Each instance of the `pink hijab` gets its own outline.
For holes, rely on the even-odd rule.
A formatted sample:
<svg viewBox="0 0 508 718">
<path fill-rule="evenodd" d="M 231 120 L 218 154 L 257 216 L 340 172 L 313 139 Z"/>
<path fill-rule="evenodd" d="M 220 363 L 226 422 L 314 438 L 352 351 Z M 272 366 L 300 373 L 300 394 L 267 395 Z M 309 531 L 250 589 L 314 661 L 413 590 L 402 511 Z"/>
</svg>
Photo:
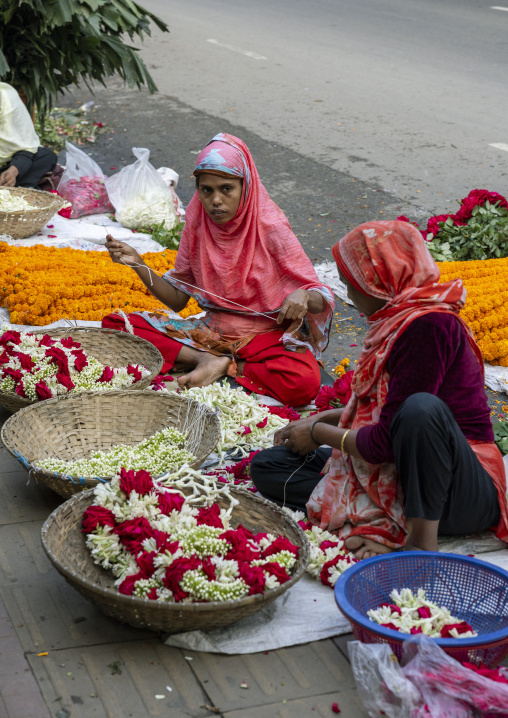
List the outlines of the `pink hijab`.
<svg viewBox="0 0 508 718">
<path fill-rule="evenodd" d="M 231 135 L 220 133 L 214 137 L 197 158 L 195 174 L 204 171 L 217 171 L 243 178 L 243 191 L 237 215 L 225 225 L 217 225 L 207 216 L 196 191 L 187 209 L 185 225 L 174 268 L 165 275 L 166 279 L 179 289 L 193 296 L 206 308 L 246 315 L 254 311 L 276 316 L 287 295 L 299 288 L 314 289 L 321 292 L 333 308 L 333 296 L 328 288 L 321 285 L 310 261 L 292 230 L 282 210 L 272 201 L 260 180 L 255 164 L 247 147 L 241 140 Z M 279 328 L 275 323 L 263 317 L 258 317 L 272 328 Z M 328 307 L 329 319 L 332 310 Z"/>
</svg>

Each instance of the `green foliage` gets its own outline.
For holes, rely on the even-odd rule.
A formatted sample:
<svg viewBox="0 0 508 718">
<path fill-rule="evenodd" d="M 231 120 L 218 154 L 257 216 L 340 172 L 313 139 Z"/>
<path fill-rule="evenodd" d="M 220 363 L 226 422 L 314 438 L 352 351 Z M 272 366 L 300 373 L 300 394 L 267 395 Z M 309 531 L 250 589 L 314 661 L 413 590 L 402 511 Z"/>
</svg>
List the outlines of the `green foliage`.
<svg viewBox="0 0 508 718">
<path fill-rule="evenodd" d="M 151 229 L 151 238 L 156 241 L 166 248 L 170 249 L 177 250 L 179 246 L 182 232 L 185 225 L 185 222 L 178 222 L 172 229 L 166 229 L 164 221 L 159 224 L 154 224 Z"/>
<path fill-rule="evenodd" d="M 35 118 L 35 128 L 43 145 L 57 151 L 65 147 L 65 142 L 69 141 L 77 145 L 82 145 L 88 142 L 94 143 L 98 135 L 108 131 L 102 123 L 98 124 L 92 120 L 86 119 L 86 115 L 79 109 L 61 108 L 56 107 L 52 109 L 42 125 L 37 112 Z"/>
<path fill-rule="evenodd" d="M 508 454 L 508 421 L 497 421 L 493 426 L 494 436 L 495 442 L 503 455 Z"/>
<path fill-rule="evenodd" d="M 153 21 L 162 31 L 169 31 L 164 22 L 132 0 L 3 0 L 0 4 L 0 78 L 26 94 L 28 110 L 37 108 L 42 124 L 58 93 L 73 85 L 98 81 L 104 84 L 108 77 L 118 73 L 130 87 L 146 85 L 152 94 L 157 89 L 146 67 L 137 54 L 137 49 L 123 43 L 122 35 L 127 34 L 132 41 L 136 35 L 142 39 L 145 34 L 150 34 L 149 22 Z"/>
<path fill-rule="evenodd" d="M 487 201 L 483 206 L 475 206 L 472 212 L 472 216 L 465 226 L 456 226 L 451 218 L 440 224 L 442 228 L 437 237 L 426 245 L 436 261 L 450 261 L 483 260 L 508 256 L 508 210 L 495 204 L 491 204 Z"/>
</svg>

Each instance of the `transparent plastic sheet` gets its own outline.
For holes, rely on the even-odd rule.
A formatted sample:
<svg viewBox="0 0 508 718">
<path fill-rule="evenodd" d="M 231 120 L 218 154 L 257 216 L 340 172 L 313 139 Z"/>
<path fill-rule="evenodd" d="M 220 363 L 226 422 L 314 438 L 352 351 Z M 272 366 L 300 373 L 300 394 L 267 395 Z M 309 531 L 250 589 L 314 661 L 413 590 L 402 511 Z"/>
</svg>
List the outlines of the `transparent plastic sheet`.
<svg viewBox="0 0 508 718">
<path fill-rule="evenodd" d="M 115 209 L 115 219 L 125 227 L 132 229 L 150 229 L 156 224 L 164 223 L 165 229 L 172 229 L 177 222 L 171 189 L 165 183 L 160 175 L 149 162 L 150 150 L 143 148 L 132 148 L 133 154 L 137 157 L 137 161 L 125 167 L 119 172 L 106 180 L 106 185 L 109 197 Z"/>
<path fill-rule="evenodd" d="M 359 694 L 371 717 L 384 716 L 394 718 L 500 718 L 508 716 L 508 685 L 491 680 L 463 666 L 444 652 L 431 638 L 424 636 L 409 639 L 404 643 L 402 667 L 398 662 L 387 644 L 365 644 L 355 641 L 348 644 L 353 672 Z"/>
<path fill-rule="evenodd" d="M 114 209 L 109 199 L 105 183 L 106 177 L 97 163 L 84 152 L 70 142 L 66 142 L 66 167 L 58 186 L 58 191 L 61 196 L 73 205 L 70 219 L 75 219 L 84 216 L 103 213 L 113 212 Z"/>
</svg>

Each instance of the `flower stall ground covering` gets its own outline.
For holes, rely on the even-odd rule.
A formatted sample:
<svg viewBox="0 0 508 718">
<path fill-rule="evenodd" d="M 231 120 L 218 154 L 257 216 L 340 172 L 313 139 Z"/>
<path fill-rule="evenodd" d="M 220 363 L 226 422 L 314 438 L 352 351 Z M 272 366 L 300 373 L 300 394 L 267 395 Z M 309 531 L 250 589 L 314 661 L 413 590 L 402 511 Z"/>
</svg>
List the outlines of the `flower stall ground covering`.
<svg viewBox="0 0 508 718">
<path fill-rule="evenodd" d="M 298 548 L 285 538 L 267 533 L 254 534 L 240 525 L 234 530 L 230 524 L 230 510 L 221 509 L 218 503 L 201 496 L 202 505 L 198 506 L 177 491 L 156 485 L 148 472 L 122 470 L 109 484 L 101 485 L 95 490 L 95 503 L 85 511 L 83 518 L 83 532 L 87 535 L 86 542 L 95 562 L 106 569 L 111 569 L 116 578 L 115 584 L 120 593 L 167 602 L 199 602 L 235 600 L 274 588 L 288 581 L 298 555 Z"/>
<path fill-rule="evenodd" d="M 35 119 L 35 128 L 43 145 L 57 151 L 64 148 L 66 141 L 70 141 L 78 145 L 83 145 L 87 143 L 94 143 L 99 135 L 105 133 L 108 129 L 103 123 L 88 119 L 85 113 L 86 105 L 76 108 L 70 108 L 54 107 L 46 117 L 43 127 L 36 112 Z"/>
<path fill-rule="evenodd" d="M 49 399 L 58 396 L 87 390 L 102 391 L 126 388 L 148 375 L 150 371 L 145 367 L 136 364 L 118 368 L 103 365 L 94 357 L 86 355 L 80 344 L 69 337 L 58 340 L 52 339 L 48 334 L 42 337 L 10 330 L 4 326 L 0 338 L 0 391 L 11 392 L 33 401 Z"/>
<path fill-rule="evenodd" d="M 125 312 L 164 310 L 160 302 L 152 296 L 131 268 L 113 263 L 107 253 L 37 245 L 30 247 L 15 247 L 0 241 L 0 305 L 9 308 L 11 324 L 43 326 L 61 319 L 99 321 L 106 315 L 119 309 Z M 145 253 L 143 258 L 149 266 L 159 272 L 164 272 L 174 267 L 176 251 L 166 250 L 162 252 Z M 201 311 L 196 301 L 192 297 L 180 316 L 187 317 Z"/>
</svg>

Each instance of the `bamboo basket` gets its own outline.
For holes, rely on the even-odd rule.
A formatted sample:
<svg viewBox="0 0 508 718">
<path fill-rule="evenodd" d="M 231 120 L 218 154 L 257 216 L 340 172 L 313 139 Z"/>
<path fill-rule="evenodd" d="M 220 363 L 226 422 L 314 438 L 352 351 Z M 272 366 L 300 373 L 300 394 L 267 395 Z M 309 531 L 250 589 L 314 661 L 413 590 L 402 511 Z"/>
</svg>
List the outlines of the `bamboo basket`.
<svg viewBox="0 0 508 718">
<path fill-rule="evenodd" d="M 91 601 L 105 614 L 135 627 L 173 633 L 197 630 L 208 630 L 230 624 L 251 615 L 261 608 L 269 604 L 295 584 L 303 574 L 309 559 L 309 545 L 301 528 L 275 504 L 244 492 L 232 490 L 241 503 L 233 509 L 231 525 L 235 528 L 240 524 L 255 532 L 269 532 L 283 535 L 299 547 L 299 555 L 289 582 L 260 594 L 232 601 L 188 604 L 162 602 L 119 594 L 114 585 L 115 578 L 112 573 L 95 564 L 85 543 L 85 537 L 81 531 L 82 512 L 94 502 L 94 494 L 92 490 L 74 497 L 60 506 L 49 516 L 42 529 L 42 544 L 52 564 L 74 588 Z M 227 498 L 222 498 L 217 502 L 222 506 L 228 507 Z"/>
<path fill-rule="evenodd" d="M 36 468 L 35 462 L 48 458 L 71 460 L 88 457 L 93 451 L 110 449 L 119 444 L 135 445 L 166 427 L 175 427 L 187 436 L 187 449 L 197 457 L 191 466 L 196 470 L 216 447 L 220 437 L 219 417 L 210 409 L 189 398 L 173 393 L 147 391 L 113 391 L 105 393 L 87 392 L 39 402 L 11 416 L 2 427 L 1 438 L 6 448 L 30 473 L 34 478 L 65 498 L 110 480 L 112 476 L 90 478 L 67 475 Z"/>
<path fill-rule="evenodd" d="M 131 334 L 110 329 L 104 329 L 92 327 L 69 327 L 29 332 L 37 336 L 49 335 L 53 339 L 60 340 L 66 337 L 71 337 L 80 344 L 85 353 L 94 357 L 105 365 L 120 367 L 130 364 L 139 364 L 147 368 L 151 373 L 125 390 L 140 390 L 145 389 L 162 368 L 163 362 L 162 356 L 156 347 L 146 340 Z M 0 404 L 10 411 L 15 412 L 21 409 L 40 402 L 24 398 L 13 392 L 0 391 Z"/>
<path fill-rule="evenodd" d="M 0 235 L 5 234 L 9 235 L 14 239 L 25 239 L 40 231 L 53 215 L 59 211 L 67 202 L 58 195 L 52 193 L 34 189 L 19 187 L 1 188 L 0 191 L 7 191 L 14 195 L 21 196 L 37 209 L 12 211 L 0 211 Z"/>
</svg>

